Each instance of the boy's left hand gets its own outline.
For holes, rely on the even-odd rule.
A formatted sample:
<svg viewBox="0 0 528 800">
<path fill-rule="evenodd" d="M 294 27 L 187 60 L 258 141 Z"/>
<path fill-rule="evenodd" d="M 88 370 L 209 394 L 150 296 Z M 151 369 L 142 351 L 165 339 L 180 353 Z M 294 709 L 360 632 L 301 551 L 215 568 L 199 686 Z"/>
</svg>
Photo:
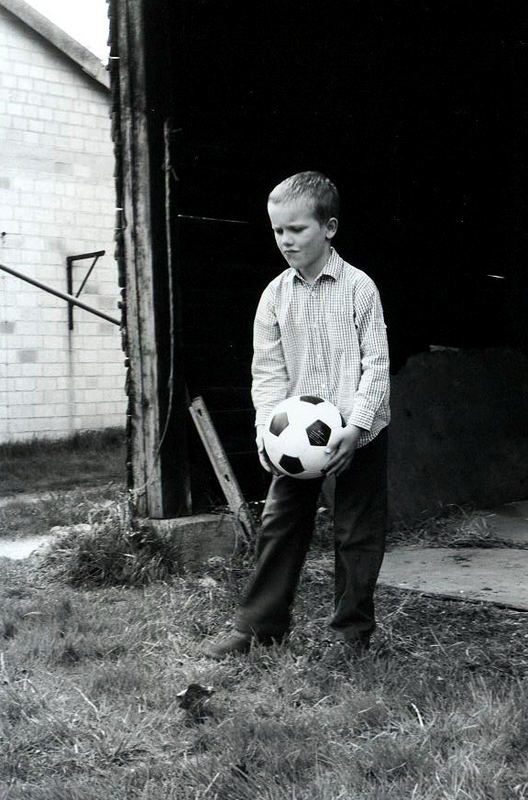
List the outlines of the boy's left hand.
<svg viewBox="0 0 528 800">
<path fill-rule="evenodd" d="M 357 445 L 362 429 L 354 425 L 350 425 L 334 432 L 331 436 L 325 451 L 332 454 L 324 471 L 326 475 L 339 475 L 349 468 L 352 462 Z"/>
</svg>

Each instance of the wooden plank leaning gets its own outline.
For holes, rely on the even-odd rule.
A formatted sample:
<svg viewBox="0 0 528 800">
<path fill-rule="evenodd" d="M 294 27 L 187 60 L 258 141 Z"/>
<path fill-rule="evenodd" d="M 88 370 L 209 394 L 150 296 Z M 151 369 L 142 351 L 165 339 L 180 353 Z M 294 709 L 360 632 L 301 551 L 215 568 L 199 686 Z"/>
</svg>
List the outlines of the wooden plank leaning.
<svg viewBox="0 0 528 800">
<path fill-rule="evenodd" d="M 254 538 L 256 534 L 254 522 L 249 508 L 243 496 L 222 444 L 219 438 L 202 397 L 194 398 L 189 409 L 193 420 L 231 511 L 246 537 Z"/>
</svg>

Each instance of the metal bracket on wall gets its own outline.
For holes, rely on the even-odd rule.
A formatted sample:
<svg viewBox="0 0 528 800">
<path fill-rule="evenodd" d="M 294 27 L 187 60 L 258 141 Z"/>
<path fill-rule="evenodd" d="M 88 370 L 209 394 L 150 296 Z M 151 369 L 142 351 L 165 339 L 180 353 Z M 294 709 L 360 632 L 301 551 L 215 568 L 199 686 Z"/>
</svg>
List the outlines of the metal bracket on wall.
<svg viewBox="0 0 528 800">
<path fill-rule="evenodd" d="M 105 254 L 106 250 L 102 250 L 93 252 L 66 257 L 67 264 L 66 268 L 67 274 L 67 290 L 68 294 L 73 295 L 73 266 L 75 262 L 90 258 L 93 258 L 93 261 L 84 277 L 75 297 L 79 297 L 99 258 Z M 68 324 L 69 330 L 73 330 L 74 326 L 73 319 L 73 311 L 74 305 L 70 301 L 68 311 Z"/>
</svg>

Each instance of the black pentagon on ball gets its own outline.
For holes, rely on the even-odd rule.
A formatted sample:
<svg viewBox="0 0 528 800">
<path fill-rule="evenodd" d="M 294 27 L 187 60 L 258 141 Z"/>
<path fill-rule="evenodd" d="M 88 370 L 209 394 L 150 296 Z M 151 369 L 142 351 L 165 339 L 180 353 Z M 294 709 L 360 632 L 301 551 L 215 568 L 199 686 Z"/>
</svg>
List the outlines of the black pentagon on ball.
<svg viewBox="0 0 528 800">
<path fill-rule="evenodd" d="M 295 475 L 300 473 L 304 471 L 304 468 L 299 458 L 286 455 L 284 455 L 279 459 L 279 464 L 282 469 L 290 474 Z"/>
<path fill-rule="evenodd" d="M 330 438 L 331 432 L 331 428 L 324 422 L 320 420 L 316 420 L 307 427 L 306 431 L 309 441 L 312 446 L 326 446 Z"/>
<path fill-rule="evenodd" d="M 300 396 L 300 400 L 314 405 L 317 405 L 324 402 L 324 399 L 321 398 L 316 396 L 312 396 L 306 395 L 308 396 Z"/>
<path fill-rule="evenodd" d="M 283 411 L 274 415 L 269 426 L 270 433 L 274 434 L 275 436 L 279 436 L 285 429 L 289 425 L 289 421 L 288 417 L 287 412 Z"/>
</svg>

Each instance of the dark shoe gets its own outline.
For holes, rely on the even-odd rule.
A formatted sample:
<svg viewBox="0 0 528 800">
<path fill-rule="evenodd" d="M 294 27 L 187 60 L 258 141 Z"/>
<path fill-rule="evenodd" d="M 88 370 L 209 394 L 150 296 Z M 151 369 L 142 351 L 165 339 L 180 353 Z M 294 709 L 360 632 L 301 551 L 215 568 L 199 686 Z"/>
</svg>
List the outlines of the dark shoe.
<svg viewBox="0 0 528 800">
<path fill-rule="evenodd" d="M 254 637 L 249 633 L 239 631 L 236 631 L 217 642 L 204 642 L 201 647 L 201 653 L 207 657 L 219 660 L 230 654 L 237 653 L 245 653 L 249 652 Z"/>
</svg>

